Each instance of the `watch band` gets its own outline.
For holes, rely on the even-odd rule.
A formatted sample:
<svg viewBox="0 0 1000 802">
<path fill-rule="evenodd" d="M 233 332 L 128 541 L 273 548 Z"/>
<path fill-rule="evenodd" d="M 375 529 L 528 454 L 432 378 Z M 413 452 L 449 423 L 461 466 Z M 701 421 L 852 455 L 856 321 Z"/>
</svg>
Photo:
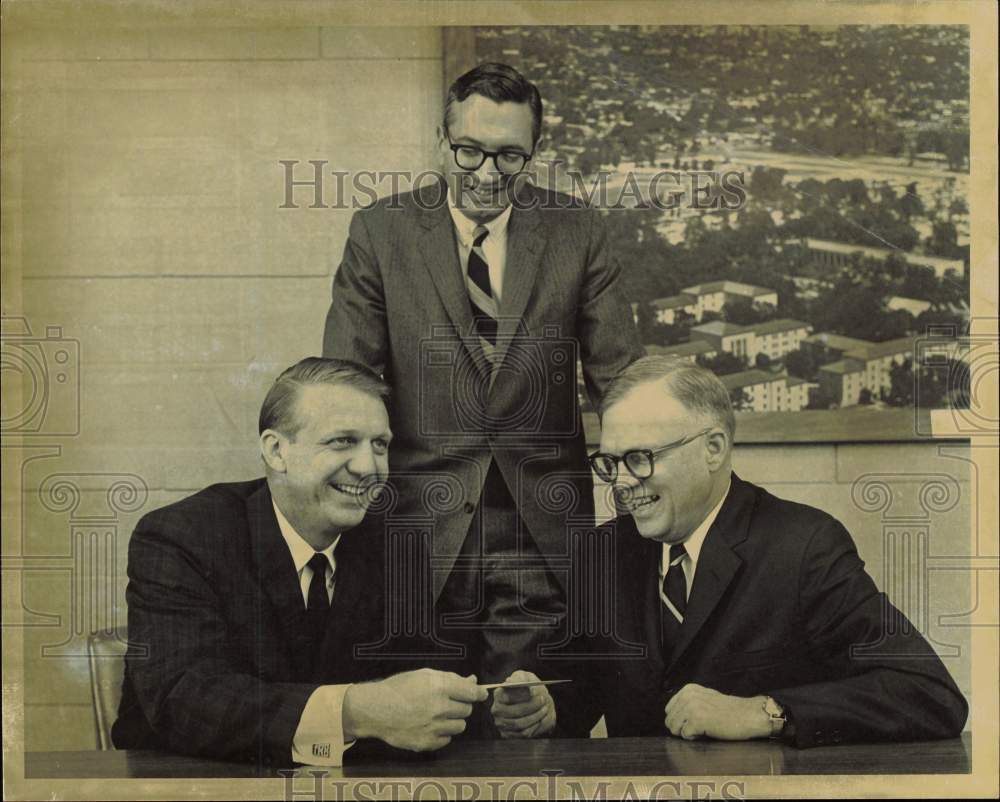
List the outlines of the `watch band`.
<svg viewBox="0 0 1000 802">
<path fill-rule="evenodd" d="M 764 712 L 768 715 L 770 726 L 770 738 L 776 739 L 781 737 L 787 720 L 784 709 L 774 699 L 769 696 L 765 696 L 762 708 Z"/>
</svg>

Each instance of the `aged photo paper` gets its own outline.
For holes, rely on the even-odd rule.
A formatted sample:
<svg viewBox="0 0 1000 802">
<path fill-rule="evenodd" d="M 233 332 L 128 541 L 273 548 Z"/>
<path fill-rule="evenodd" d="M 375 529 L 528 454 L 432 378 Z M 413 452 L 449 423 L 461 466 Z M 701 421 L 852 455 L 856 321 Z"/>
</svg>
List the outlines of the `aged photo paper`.
<svg viewBox="0 0 1000 802">
<path fill-rule="evenodd" d="M 422 2 L 415 0 L 2 0 L 2 493 L 4 797 L 12 799 L 337 799 L 953 797 L 998 795 L 1000 582 L 997 506 L 998 468 L 997 13 L 989 0 L 817 0 Z M 361 776 L 347 767 L 285 771 L 234 764 L 232 772 L 187 778 L 165 763 L 163 776 L 136 778 L 141 758 L 108 759 L 108 732 L 121 678 L 97 667 L 119 666 L 125 643 L 128 543 L 139 518 L 215 483 L 253 480 L 264 473 L 257 444 L 260 403 L 278 373 L 303 357 L 322 354 L 331 289 L 357 208 L 420 185 L 440 169 L 438 130 L 449 83 L 483 60 L 509 63 L 537 84 L 546 104 L 540 148 L 525 167 L 535 184 L 585 198 L 601 211 L 643 347 L 706 366 L 722 379 L 736 410 L 735 470 L 778 496 L 826 510 L 845 524 L 876 583 L 934 648 L 970 705 L 960 759 L 948 773 L 855 773 L 831 746 L 828 771 L 802 775 L 780 750 L 758 751 L 738 775 L 699 773 L 698 753 L 675 771 L 632 777 L 603 752 L 600 775 L 506 773 L 500 741 L 491 771 L 435 777 L 431 759 Z M 579 410 L 589 453 L 600 441 L 600 421 L 582 386 Z M 596 480 L 597 518 L 614 515 L 609 487 Z M 602 721 L 590 734 L 614 750 Z"/>
</svg>

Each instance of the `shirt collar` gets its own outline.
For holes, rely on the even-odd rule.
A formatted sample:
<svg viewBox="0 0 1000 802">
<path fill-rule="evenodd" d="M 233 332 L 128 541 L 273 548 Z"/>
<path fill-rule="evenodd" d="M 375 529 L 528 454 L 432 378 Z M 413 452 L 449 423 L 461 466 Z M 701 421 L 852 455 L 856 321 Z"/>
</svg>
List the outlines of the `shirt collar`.
<svg viewBox="0 0 1000 802">
<path fill-rule="evenodd" d="M 702 522 L 683 544 L 687 553 L 691 560 L 692 565 L 696 565 L 705 539 L 721 508 L 729 492 L 731 485 L 731 480 L 719 501 Z M 661 576 L 669 561 L 669 549 L 671 544 L 663 543 L 661 562 Z"/>
<path fill-rule="evenodd" d="M 288 547 L 295 564 L 296 572 L 300 574 L 316 551 L 308 542 L 301 537 L 279 509 L 272 499 L 272 504 L 281 533 Z M 320 552 L 325 555 L 332 566 L 334 562 L 334 551 L 339 542 L 341 536 L 339 533 L 330 546 Z"/>
<path fill-rule="evenodd" d="M 474 232 L 477 226 L 484 225 L 488 230 L 491 237 L 500 237 L 505 234 L 513 207 L 509 206 L 499 215 L 486 223 L 480 224 L 470 219 L 455 206 L 450 188 L 448 194 L 448 208 L 455 226 L 458 237 L 464 247 L 471 248 L 474 238 Z"/>
</svg>

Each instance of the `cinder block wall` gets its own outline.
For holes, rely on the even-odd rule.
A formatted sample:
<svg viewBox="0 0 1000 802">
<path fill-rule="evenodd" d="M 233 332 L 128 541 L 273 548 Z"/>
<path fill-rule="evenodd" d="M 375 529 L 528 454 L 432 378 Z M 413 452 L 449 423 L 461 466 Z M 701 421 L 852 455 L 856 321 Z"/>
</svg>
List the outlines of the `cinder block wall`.
<svg viewBox="0 0 1000 802">
<path fill-rule="evenodd" d="M 251 478 L 261 474 L 253 442 L 262 393 L 279 370 L 304 356 L 319 353 L 332 276 L 342 255 L 351 210 L 308 208 L 315 196 L 309 187 L 295 189 L 296 209 L 285 209 L 285 160 L 299 160 L 295 179 L 312 179 L 310 160 L 327 160 L 326 171 L 430 169 L 434 162 L 434 131 L 442 110 L 442 42 L 439 28 L 107 28 L 96 30 L 19 29 L 4 41 L 5 315 L 24 316 L 36 340 L 46 340 L 46 327 L 61 327 L 42 345 L 20 338 L 17 347 L 48 355 L 50 375 L 25 381 L 23 404 L 44 388 L 50 405 L 41 431 L 4 450 L 4 558 L 25 557 L 11 597 L 24 615 L 26 749 L 87 749 L 93 744 L 83 635 L 115 618 L 124 623 L 124 571 L 128 536 L 139 515 L 213 482 Z M 70 353 L 68 381 L 57 383 L 56 351 Z M 323 201 L 333 205 L 337 187 L 327 178 Z M 6 320 L 4 335 L 13 334 L 25 324 Z"/>
<path fill-rule="evenodd" d="M 931 642 L 967 697 L 971 699 L 971 613 L 990 597 L 978 595 L 995 581 L 987 567 L 991 551 L 989 530 L 982 531 L 976 514 L 990 483 L 982 484 L 969 445 L 912 442 L 891 444 L 839 444 L 784 446 L 738 446 L 733 467 L 741 476 L 765 487 L 775 495 L 824 509 L 839 519 L 852 535 L 869 572 L 879 587 Z"/>
<path fill-rule="evenodd" d="M 308 209 L 310 189 L 296 190 L 300 209 L 278 209 L 285 197 L 281 160 L 327 159 L 329 170 L 425 169 L 432 166 L 433 130 L 441 111 L 442 45 L 439 29 L 344 28 L 178 29 L 20 30 L 4 46 L 4 314 L 24 317 L 33 337 L 24 336 L 24 322 L 5 321 L 5 352 L 31 353 L 48 372 L 23 374 L 25 409 L 41 397 L 48 403 L 40 430 L 4 440 L 4 569 L 7 622 L 20 616 L 24 643 L 25 749 L 88 749 L 94 745 L 84 641 L 86 632 L 125 621 L 124 572 L 128 536 L 141 514 L 217 481 L 250 478 L 260 474 L 254 446 L 257 410 L 265 387 L 279 369 L 319 348 L 330 283 L 343 247 L 350 210 Z M 967 448 L 915 443 L 895 445 L 740 446 L 735 469 L 778 494 L 828 509 L 850 528 L 876 581 L 927 630 L 965 691 L 970 688 L 966 613 L 974 608 L 972 568 L 977 547 L 969 535 L 978 486 Z M 867 473 L 883 473 L 892 507 L 879 508 L 879 490 L 851 498 L 857 479 Z M 933 501 L 933 474 L 951 478 L 946 501 Z"/>
</svg>

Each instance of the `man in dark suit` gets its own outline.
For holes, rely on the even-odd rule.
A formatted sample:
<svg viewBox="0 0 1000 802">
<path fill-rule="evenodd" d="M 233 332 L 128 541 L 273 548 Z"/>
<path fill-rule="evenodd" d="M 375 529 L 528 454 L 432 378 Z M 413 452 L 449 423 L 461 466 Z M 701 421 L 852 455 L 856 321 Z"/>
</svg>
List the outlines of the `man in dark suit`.
<svg viewBox="0 0 1000 802">
<path fill-rule="evenodd" d="M 618 288 L 619 267 L 609 256 L 601 215 L 568 197 L 531 186 L 523 172 L 540 144 L 543 103 L 535 86 L 506 64 L 484 64 L 457 79 L 449 91 L 437 141 L 445 181 L 376 202 L 353 217 L 342 261 L 336 273 L 324 337 L 324 354 L 364 362 L 400 390 L 391 401 L 390 416 L 397 439 L 391 458 L 392 475 L 404 490 L 397 513 L 402 519 L 425 520 L 424 558 L 431 576 L 426 593 L 437 605 L 432 631 L 420 633 L 443 665 L 461 665 L 489 681 L 502 680 L 516 667 L 559 673 L 538 657 L 541 643 L 559 641 L 565 631 L 570 521 L 593 520 L 592 486 L 577 395 L 576 370 L 579 360 L 589 396 L 595 405 L 613 375 L 642 353 L 629 309 Z"/>
<path fill-rule="evenodd" d="M 260 411 L 260 444 L 266 479 L 214 486 L 143 517 L 130 540 L 127 589 L 129 640 L 123 694 L 112 737 L 117 748 L 157 748 L 197 755 L 257 762 L 339 764 L 345 745 L 359 739 L 377 739 L 403 749 L 420 751 L 440 748 L 465 729 L 473 704 L 488 697 L 475 678 L 426 669 L 394 674 L 399 669 L 366 655 L 363 646 L 379 643 L 384 634 L 384 548 L 379 528 L 360 525 L 386 476 L 391 435 L 385 404 L 387 385 L 365 367 L 340 360 L 306 359 L 285 371 L 271 388 Z"/>
<path fill-rule="evenodd" d="M 730 740 L 780 737 L 800 747 L 855 741 L 904 740 L 957 736 L 966 721 L 967 703 L 932 648 L 876 588 L 844 527 L 825 512 L 778 498 L 732 474 L 730 459 L 735 423 L 727 390 L 709 370 L 665 357 L 646 357 L 629 366 L 612 384 L 603 402 L 601 450 L 590 458 L 597 475 L 614 484 L 620 511 L 615 538 L 615 631 L 622 640 L 645 647 L 645 658 L 598 663 L 601 706 L 610 736 L 671 734 L 688 739 L 706 737 Z"/>
</svg>

